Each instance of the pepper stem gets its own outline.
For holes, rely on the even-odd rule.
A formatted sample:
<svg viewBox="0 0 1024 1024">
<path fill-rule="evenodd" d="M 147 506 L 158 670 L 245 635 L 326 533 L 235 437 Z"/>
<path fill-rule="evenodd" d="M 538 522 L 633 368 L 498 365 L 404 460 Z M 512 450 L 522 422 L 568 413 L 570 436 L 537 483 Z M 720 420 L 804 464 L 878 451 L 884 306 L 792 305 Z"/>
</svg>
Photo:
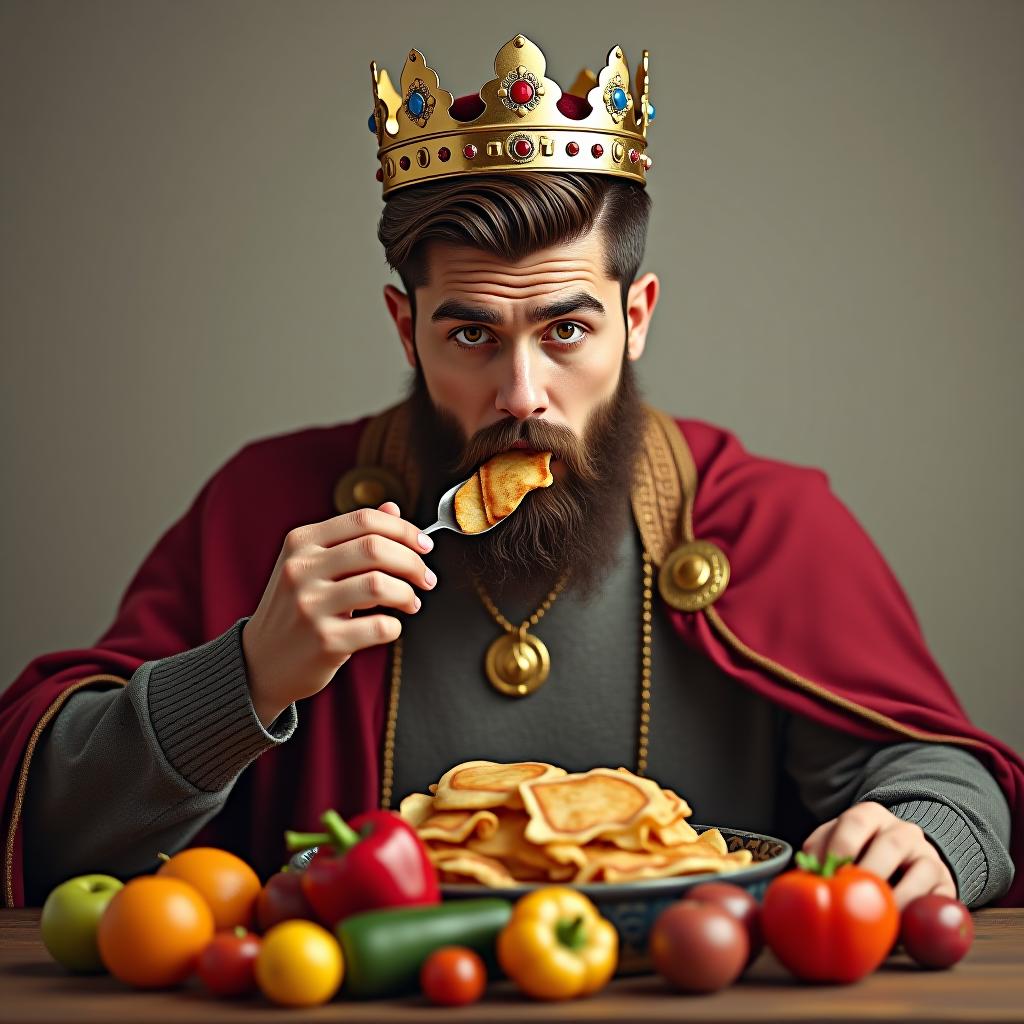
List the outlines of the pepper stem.
<svg viewBox="0 0 1024 1024">
<path fill-rule="evenodd" d="M 586 934 L 584 928 L 584 917 L 580 915 L 571 920 L 560 920 L 556 926 L 556 932 L 559 943 L 575 951 L 581 949 L 586 943 Z"/>
<path fill-rule="evenodd" d="M 306 850 L 316 846 L 324 845 L 331 842 L 331 836 L 326 833 L 308 833 L 292 831 L 285 831 L 285 838 L 286 848 L 292 853 Z"/>
<path fill-rule="evenodd" d="M 335 810 L 326 810 L 321 817 L 321 822 L 330 836 L 329 841 L 338 853 L 343 853 L 359 842 L 362 837 L 346 823 Z"/>
</svg>

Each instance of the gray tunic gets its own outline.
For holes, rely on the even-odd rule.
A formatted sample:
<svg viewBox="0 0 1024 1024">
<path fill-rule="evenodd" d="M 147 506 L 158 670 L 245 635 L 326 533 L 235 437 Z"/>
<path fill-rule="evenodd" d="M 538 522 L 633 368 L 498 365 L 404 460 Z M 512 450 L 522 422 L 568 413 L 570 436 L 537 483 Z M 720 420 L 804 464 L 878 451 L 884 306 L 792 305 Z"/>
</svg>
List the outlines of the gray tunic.
<svg viewBox="0 0 1024 1024">
<path fill-rule="evenodd" d="M 284 742 L 303 742 L 294 704 L 267 730 L 262 727 L 249 700 L 241 636 L 246 619 L 202 647 L 140 666 L 126 688 L 82 691 L 72 696 L 42 735 L 30 770 L 24 810 L 26 889 L 30 901 L 40 902 L 52 885 L 72 875 L 100 870 L 124 877 L 154 869 L 153 850 L 180 850 L 224 804 L 240 773 L 265 750 Z M 988 771 L 969 752 L 950 746 L 912 743 L 870 744 L 785 713 L 717 670 L 704 656 L 683 646 L 660 611 L 653 630 L 652 730 L 647 775 L 677 790 L 694 808 L 694 821 L 779 834 L 782 820 L 796 801 L 812 823 L 827 820 L 859 800 L 874 800 L 922 828 L 954 873 L 961 899 L 976 907 L 1006 892 L 1014 870 L 1007 852 L 1011 822 L 1005 798 Z M 493 691 L 482 673 L 482 652 L 499 631 L 457 569 L 457 537 L 441 535 L 432 561 L 441 582 L 405 626 L 406 657 L 398 720 L 395 797 L 424 789 L 454 763 L 471 759 L 552 761 L 572 771 L 602 765 L 635 767 L 638 720 L 641 568 L 639 539 L 632 527 L 623 537 L 617 565 L 597 595 L 586 605 L 570 593 L 562 594 L 535 631 L 551 649 L 553 671 L 546 685 L 530 697 L 514 701 Z M 533 610 L 551 582 L 538 580 L 538 592 L 493 594 L 505 616 L 518 622 Z M 102 794 L 103 818 L 96 818 L 97 796 Z"/>
</svg>

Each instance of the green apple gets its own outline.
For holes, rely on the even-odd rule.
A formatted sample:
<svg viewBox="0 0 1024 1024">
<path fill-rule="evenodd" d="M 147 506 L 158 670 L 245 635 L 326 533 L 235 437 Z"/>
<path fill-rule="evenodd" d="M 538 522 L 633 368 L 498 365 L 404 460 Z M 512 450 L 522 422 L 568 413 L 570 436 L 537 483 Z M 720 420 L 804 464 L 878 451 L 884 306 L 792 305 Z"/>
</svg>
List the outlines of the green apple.
<svg viewBox="0 0 1024 1024">
<path fill-rule="evenodd" d="M 44 904 L 40 921 L 43 943 L 54 960 L 70 970 L 78 972 L 94 972 L 104 970 L 96 939 L 98 924 L 111 898 L 123 887 L 123 883 L 112 876 L 101 874 L 90 874 L 69 879 L 52 890 Z"/>
</svg>

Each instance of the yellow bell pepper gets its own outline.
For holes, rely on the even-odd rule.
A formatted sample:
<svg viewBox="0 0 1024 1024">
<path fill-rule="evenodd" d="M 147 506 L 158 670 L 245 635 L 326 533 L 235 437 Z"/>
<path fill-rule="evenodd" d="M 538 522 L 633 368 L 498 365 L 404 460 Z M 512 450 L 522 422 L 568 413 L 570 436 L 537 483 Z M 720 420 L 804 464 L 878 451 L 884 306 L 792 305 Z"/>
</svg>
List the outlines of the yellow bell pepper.
<svg viewBox="0 0 1024 1024">
<path fill-rule="evenodd" d="M 498 936 L 497 949 L 500 966 L 524 993 L 538 999 L 566 999 L 590 994 L 604 987 L 616 970 L 618 955 L 618 935 L 613 925 L 601 916 L 592 902 L 583 894 L 565 886 L 546 886 L 522 897 L 515 905 L 511 919 Z"/>
</svg>

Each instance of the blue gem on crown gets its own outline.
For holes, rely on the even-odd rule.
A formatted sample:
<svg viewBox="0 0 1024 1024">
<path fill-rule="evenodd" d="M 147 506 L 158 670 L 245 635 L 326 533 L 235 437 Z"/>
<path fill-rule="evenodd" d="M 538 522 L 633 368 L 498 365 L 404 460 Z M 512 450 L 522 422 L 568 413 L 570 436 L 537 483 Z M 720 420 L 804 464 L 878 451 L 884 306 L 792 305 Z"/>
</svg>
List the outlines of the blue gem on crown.
<svg viewBox="0 0 1024 1024">
<path fill-rule="evenodd" d="M 433 112 L 436 101 L 425 83 L 417 77 L 411 84 L 405 98 L 404 108 L 410 120 L 421 128 L 425 126 Z"/>
<path fill-rule="evenodd" d="M 613 104 L 617 110 L 621 111 L 625 110 L 628 104 L 628 99 L 625 90 L 620 87 L 614 89 L 611 96 Z"/>
</svg>

